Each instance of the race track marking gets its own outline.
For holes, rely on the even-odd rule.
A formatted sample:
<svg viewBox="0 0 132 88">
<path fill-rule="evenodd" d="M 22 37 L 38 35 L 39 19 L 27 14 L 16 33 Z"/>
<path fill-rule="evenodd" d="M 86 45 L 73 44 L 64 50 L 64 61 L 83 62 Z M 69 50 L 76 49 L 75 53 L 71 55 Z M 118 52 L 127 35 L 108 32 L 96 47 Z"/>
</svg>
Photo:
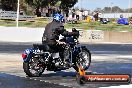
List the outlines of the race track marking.
<svg viewBox="0 0 132 88">
<path fill-rule="evenodd" d="M 132 88 L 132 84 L 128 84 L 130 85 L 124 85 L 116 86 L 104 87 L 98 87 L 101 88 Z"/>
</svg>

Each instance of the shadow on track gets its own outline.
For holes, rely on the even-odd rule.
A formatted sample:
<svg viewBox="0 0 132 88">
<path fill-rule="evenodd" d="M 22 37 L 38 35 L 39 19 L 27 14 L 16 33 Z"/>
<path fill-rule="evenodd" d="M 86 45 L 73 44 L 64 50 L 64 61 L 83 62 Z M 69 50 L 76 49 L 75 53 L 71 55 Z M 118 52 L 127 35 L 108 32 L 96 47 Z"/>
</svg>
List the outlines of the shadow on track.
<svg viewBox="0 0 132 88">
<path fill-rule="evenodd" d="M 26 78 L 17 76 L 4 73 L 0 73 L 0 88 L 69 88 L 61 85 L 59 85 L 55 84 L 46 82 L 43 81 L 43 82 L 38 81 L 40 80 L 35 80 L 31 79 L 28 77 Z"/>
<path fill-rule="evenodd" d="M 61 71 L 56 71 L 58 72 L 44 74 L 40 77 L 53 77 L 57 76 L 64 77 L 76 77 L 76 72 L 67 72 Z"/>
</svg>

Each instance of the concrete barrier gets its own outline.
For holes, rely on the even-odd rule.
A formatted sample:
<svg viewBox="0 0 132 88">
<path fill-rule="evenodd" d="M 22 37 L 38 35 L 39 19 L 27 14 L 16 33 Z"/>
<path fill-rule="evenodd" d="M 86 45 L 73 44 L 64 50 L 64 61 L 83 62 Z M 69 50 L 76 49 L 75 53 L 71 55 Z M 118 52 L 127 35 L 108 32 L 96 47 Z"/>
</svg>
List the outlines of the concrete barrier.
<svg viewBox="0 0 132 88">
<path fill-rule="evenodd" d="M 0 41 L 7 42 L 41 42 L 42 40 L 42 38 L 45 28 L 33 28 L 19 27 L 0 27 Z M 71 31 L 71 29 L 67 29 L 70 31 Z"/>
<path fill-rule="evenodd" d="M 41 42 L 43 33 L 45 29 L 43 28 L 33 28 L 17 27 L 19 28 L 15 27 L 0 27 L 0 41 L 9 42 Z M 101 43 L 110 42 L 114 43 L 112 42 L 117 43 L 132 43 L 132 32 L 118 32 L 108 31 L 92 30 L 81 30 L 80 33 L 81 37 L 80 35 L 79 40 L 80 42 L 89 43 Z M 67 29 L 70 31 L 72 30 Z"/>
<path fill-rule="evenodd" d="M 126 31 L 122 32 L 124 31 L 120 32 L 116 32 L 108 31 L 104 31 L 104 35 L 105 33 L 104 38 L 104 42 L 115 42 L 128 43 L 132 43 L 132 32 L 126 32 L 128 31 L 124 32 Z"/>
<path fill-rule="evenodd" d="M 104 31 L 98 30 L 82 30 L 80 33 L 81 37 L 80 35 L 79 40 L 81 42 L 104 42 L 104 34 L 105 36 Z"/>
<path fill-rule="evenodd" d="M 80 37 L 79 40 L 80 42 L 84 42 L 99 43 L 111 42 L 114 43 L 132 43 L 132 32 L 123 31 L 119 32 L 113 31 L 104 31 L 92 30 L 88 30 L 90 31 L 83 30 L 81 33 L 81 35 L 84 35 Z"/>
<path fill-rule="evenodd" d="M 0 41 L 9 42 L 40 42 L 42 40 L 42 36 L 44 31 L 44 28 L 31 28 L 17 27 L 19 28 L 15 27 L 0 27 Z"/>
</svg>

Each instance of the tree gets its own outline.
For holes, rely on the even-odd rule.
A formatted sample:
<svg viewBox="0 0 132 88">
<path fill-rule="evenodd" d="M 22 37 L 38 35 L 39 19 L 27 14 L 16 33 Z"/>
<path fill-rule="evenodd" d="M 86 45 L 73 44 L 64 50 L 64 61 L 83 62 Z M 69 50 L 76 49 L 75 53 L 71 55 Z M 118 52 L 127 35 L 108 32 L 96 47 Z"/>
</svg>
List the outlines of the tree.
<svg viewBox="0 0 132 88">
<path fill-rule="evenodd" d="M 128 8 L 130 9 L 125 9 L 125 12 L 128 13 L 132 13 L 132 8 Z"/>
<path fill-rule="evenodd" d="M 105 13 L 109 13 L 111 11 L 111 7 L 104 7 L 103 12 Z"/>
<path fill-rule="evenodd" d="M 124 12 L 124 10 L 117 6 L 112 6 L 114 7 L 104 7 L 103 12 L 106 13 L 113 13 L 118 12 L 116 13 L 120 12 Z"/>
<path fill-rule="evenodd" d="M 76 4 L 78 0 L 25 0 L 26 4 L 27 2 L 28 4 L 36 9 L 36 14 L 38 17 L 40 13 L 39 9 L 45 7 L 49 6 L 53 6 L 57 5 L 58 7 L 58 2 L 61 2 L 59 4 L 61 5 L 59 7 L 62 9 L 67 9 L 72 7 Z"/>
<path fill-rule="evenodd" d="M 112 12 L 123 12 L 123 11 L 120 7 L 116 6 L 115 6 L 113 7 L 112 8 Z"/>
<path fill-rule="evenodd" d="M 74 6 L 78 1 L 79 0 L 61 0 L 61 5 L 59 6 L 63 9 L 68 9 Z"/>
<path fill-rule="evenodd" d="M 102 9 L 100 8 L 96 8 L 94 11 L 102 12 Z"/>
<path fill-rule="evenodd" d="M 17 9 L 17 0 L 1 0 L 1 6 L 2 10 L 11 11 L 16 11 Z"/>
<path fill-rule="evenodd" d="M 41 16 L 40 11 L 39 12 L 40 7 L 48 5 L 47 4 L 47 0 L 25 0 L 26 3 L 36 9 L 36 14 L 37 16 Z"/>
<path fill-rule="evenodd" d="M 58 3 L 56 2 L 60 0 L 25 0 L 26 4 L 27 2 L 28 4 L 36 9 L 36 14 L 37 16 L 41 16 L 40 13 L 39 9 L 45 7 L 49 6 L 50 5 L 54 6 L 56 4 L 54 3 Z"/>
</svg>

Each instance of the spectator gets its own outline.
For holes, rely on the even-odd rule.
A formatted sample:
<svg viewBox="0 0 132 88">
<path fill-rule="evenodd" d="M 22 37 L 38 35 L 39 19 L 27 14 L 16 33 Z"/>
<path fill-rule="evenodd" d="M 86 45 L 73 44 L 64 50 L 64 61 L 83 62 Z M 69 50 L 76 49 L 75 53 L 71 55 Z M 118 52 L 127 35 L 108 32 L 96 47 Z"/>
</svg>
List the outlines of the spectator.
<svg viewBox="0 0 132 88">
<path fill-rule="evenodd" d="M 85 20 L 85 14 L 83 10 L 82 11 L 82 20 Z"/>
<path fill-rule="evenodd" d="M 48 8 L 48 17 L 49 17 L 53 16 L 51 15 L 52 13 L 52 9 L 50 8 Z"/>
<path fill-rule="evenodd" d="M 69 15 L 69 10 L 67 9 L 65 9 L 66 19 L 67 22 Z"/>
<path fill-rule="evenodd" d="M 72 19 L 76 18 L 75 17 L 75 9 L 73 9 L 72 12 Z"/>
<path fill-rule="evenodd" d="M 20 11 L 20 15 L 24 15 L 24 12 L 21 8 Z"/>
<path fill-rule="evenodd" d="M 98 14 L 100 13 L 96 12 L 94 16 L 95 21 L 98 21 Z"/>
<path fill-rule="evenodd" d="M 53 17 L 55 13 L 56 15 L 56 10 L 54 8 L 53 10 L 52 17 Z"/>
<path fill-rule="evenodd" d="M 84 15 L 85 21 L 88 15 L 88 11 L 86 9 L 84 12 Z"/>
<path fill-rule="evenodd" d="M 82 15 L 82 11 L 79 11 L 79 20 L 82 20 L 83 19 Z"/>
<path fill-rule="evenodd" d="M 42 16 L 46 17 L 44 16 L 46 16 L 45 13 L 45 8 L 42 8 Z"/>
<path fill-rule="evenodd" d="M 48 11 L 47 7 L 45 11 L 46 13 L 46 17 L 50 16 L 48 15 Z"/>
<path fill-rule="evenodd" d="M 79 20 L 79 12 L 80 14 L 79 8 L 76 12 L 76 19 Z"/>
<path fill-rule="evenodd" d="M 38 8 L 37 7 L 36 12 L 37 17 L 41 17 L 41 10 L 42 9 Z"/>
</svg>

